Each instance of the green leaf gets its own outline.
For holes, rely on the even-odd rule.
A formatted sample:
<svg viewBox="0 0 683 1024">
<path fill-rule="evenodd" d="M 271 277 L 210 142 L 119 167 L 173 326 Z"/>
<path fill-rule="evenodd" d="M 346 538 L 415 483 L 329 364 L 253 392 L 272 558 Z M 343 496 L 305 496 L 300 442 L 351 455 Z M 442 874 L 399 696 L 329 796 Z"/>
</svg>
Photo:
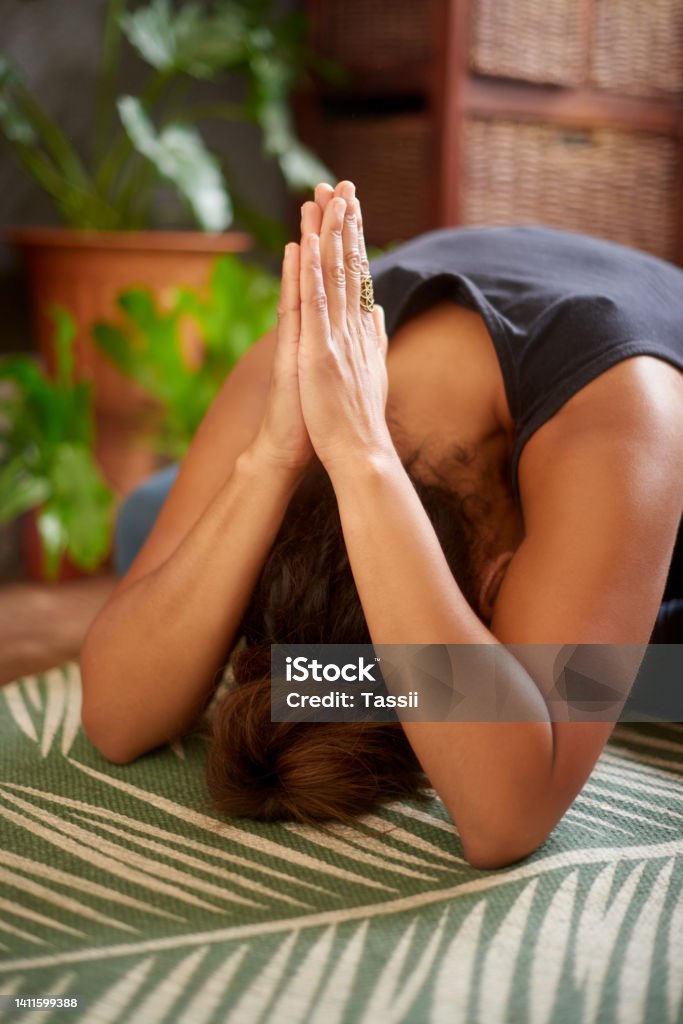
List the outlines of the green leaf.
<svg viewBox="0 0 683 1024">
<path fill-rule="evenodd" d="M 73 344 L 76 333 L 76 324 L 74 318 L 65 308 L 55 305 L 50 309 L 50 314 L 56 326 L 54 341 L 57 357 L 57 379 L 61 386 L 67 388 L 73 384 Z"/>
<path fill-rule="evenodd" d="M 18 385 L 23 392 L 40 391 L 46 383 L 46 379 L 42 370 L 35 358 L 28 356 L 20 355 L 0 358 L 0 380 L 7 379 Z"/>
<path fill-rule="evenodd" d="M 175 68 L 177 43 L 177 26 L 174 32 L 172 7 L 168 0 L 154 0 L 149 5 L 124 16 L 122 20 L 123 31 L 131 44 L 148 63 L 159 70 L 170 70 Z M 186 4 L 184 9 L 185 13 L 178 16 L 178 22 L 195 20 L 198 12 L 196 4 Z"/>
<path fill-rule="evenodd" d="M 191 289 L 179 289 L 177 300 L 179 310 L 194 316 L 200 327 L 208 351 L 221 357 L 224 372 L 228 371 L 245 351 L 275 323 L 279 285 L 276 278 L 257 267 L 245 264 L 234 255 L 225 255 L 216 259 L 212 270 L 209 299 L 205 302 Z"/>
<path fill-rule="evenodd" d="M 208 291 L 183 287 L 176 289 L 171 307 L 160 311 L 151 291 L 138 288 L 128 289 L 119 295 L 116 303 L 127 318 L 124 328 L 100 322 L 94 332 L 96 344 L 110 354 L 119 367 L 145 387 L 164 407 L 162 424 L 153 441 L 159 452 L 174 458 L 182 457 L 215 396 L 239 357 L 275 323 L 279 284 L 278 279 L 256 266 L 248 265 L 234 255 L 225 255 L 214 260 Z M 198 328 L 204 351 L 200 368 L 191 369 L 187 366 L 182 345 L 183 331 L 189 327 Z"/>
<path fill-rule="evenodd" d="M 36 526 L 43 550 L 43 566 L 46 577 L 51 580 L 56 578 L 58 571 L 60 557 L 66 548 L 67 542 L 67 536 L 66 529 L 58 512 L 52 508 L 52 503 L 47 501 L 36 517 Z"/>
<path fill-rule="evenodd" d="M 71 393 L 71 418 L 68 428 L 68 437 L 75 442 L 82 444 L 88 447 L 92 447 L 95 426 L 94 419 L 92 395 L 93 387 L 90 381 L 83 380 L 77 382 L 74 386 Z"/>
<path fill-rule="evenodd" d="M 47 498 L 50 489 L 48 481 L 43 477 L 32 475 L 22 454 L 15 457 L 0 467 L 0 524 L 12 521 L 25 512 L 39 505 Z"/>
<path fill-rule="evenodd" d="M 106 6 L 96 94 L 93 140 L 94 163 L 99 163 L 108 142 L 108 137 L 112 130 L 115 110 L 116 81 L 120 58 L 122 38 L 122 20 L 127 0 L 109 0 Z"/>
<path fill-rule="evenodd" d="M 18 74 L 6 57 L 0 55 L 0 122 L 8 138 L 17 145 L 38 150 L 39 143 L 44 147 L 55 169 L 63 178 L 64 191 L 73 190 L 84 195 L 91 191 L 92 183 L 77 152 L 62 131 L 59 125 L 33 97 L 23 85 Z"/>
<path fill-rule="evenodd" d="M 119 99 L 118 108 L 123 124 L 135 148 L 153 164 L 161 176 L 172 182 L 190 205 L 199 224 L 206 231 L 222 231 L 233 221 L 230 201 L 218 161 L 206 148 L 200 136 L 193 128 L 180 124 L 169 124 L 158 133 L 138 100 L 129 95 Z"/>
<path fill-rule="evenodd" d="M 158 314 L 154 297 L 148 288 L 131 288 L 122 292 L 117 299 L 117 304 L 122 311 L 130 317 L 141 331 L 153 330 L 160 318 Z"/>
<path fill-rule="evenodd" d="M 0 53 L 0 125 L 9 141 L 23 145 L 34 145 L 37 141 L 37 136 L 31 124 L 19 108 L 15 100 L 13 91 L 17 84 L 18 78 L 16 71 L 5 55 Z"/>
<path fill-rule="evenodd" d="M 124 332 L 119 328 L 109 323 L 101 321 L 93 325 L 92 332 L 94 340 L 99 349 L 106 354 L 125 375 L 136 379 L 137 360 Z"/>
<path fill-rule="evenodd" d="M 21 453 L 36 468 L 36 452 L 43 467 L 48 464 L 55 444 L 67 440 L 89 445 L 93 438 L 92 385 L 87 381 L 72 382 L 71 339 L 72 326 L 69 315 L 58 317 L 57 341 L 59 373 L 58 380 L 49 379 L 35 359 L 29 356 L 16 356 L 0 359 L 0 381 L 9 381 L 12 386 L 12 394 L 0 399 L 0 409 L 8 415 L 7 424 L 0 423 L 0 434 L 10 455 Z"/>
<path fill-rule="evenodd" d="M 46 505 L 46 511 L 59 525 L 59 529 L 52 525 L 54 536 L 67 550 L 70 556 L 77 565 L 87 569 L 94 569 L 106 553 L 111 537 L 114 497 L 96 464 L 90 450 L 82 445 L 62 444 L 57 447 L 51 473 L 52 495 Z"/>
<path fill-rule="evenodd" d="M 22 403 L 21 426 L 25 432 L 40 441 L 43 445 L 51 443 L 59 439 L 63 432 L 67 411 L 68 398 L 61 394 L 54 382 L 48 379 L 35 360 L 27 356 L 18 356 L 0 360 L 0 379 L 9 379 L 17 386 Z"/>
<path fill-rule="evenodd" d="M 197 78 L 210 79 L 219 72 L 245 58 L 246 38 L 243 12 L 226 3 L 217 13 L 209 13 L 197 3 L 184 3 L 175 10 L 169 0 L 153 0 L 148 5 L 126 15 L 121 24 L 130 43 L 151 66 L 163 72 L 182 72 Z"/>
<path fill-rule="evenodd" d="M 331 182 L 336 181 L 336 177 L 331 170 L 317 158 L 313 152 L 301 143 L 292 139 L 287 148 L 276 154 L 280 168 L 287 183 L 293 190 L 303 190 L 314 187 L 321 182 Z"/>
<path fill-rule="evenodd" d="M 153 294 L 146 289 L 133 288 L 122 293 L 117 300 L 118 307 L 129 317 L 134 329 L 130 342 L 137 352 L 137 372 L 141 383 L 155 396 L 164 401 L 173 401 L 179 389 L 184 387 L 187 374 L 182 358 L 178 328 L 178 315 L 175 309 L 164 312 L 158 309 Z"/>
<path fill-rule="evenodd" d="M 131 288 L 118 295 L 117 304 L 128 320 L 129 326 L 124 330 L 114 325 L 101 322 L 94 327 L 93 335 L 99 348 L 111 357 L 121 371 L 136 381 L 155 398 L 166 403 L 179 401 L 179 394 L 186 386 L 188 372 L 183 362 L 178 333 L 178 312 L 174 309 L 164 313 L 158 310 L 152 293 L 143 288 Z"/>
<path fill-rule="evenodd" d="M 96 227 L 103 228 L 117 226 L 117 212 L 102 199 L 76 151 L 57 123 L 31 95 L 21 82 L 18 73 L 5 56 L 0 55 L 0 126 L 24 168 L 53 199 L 66 223 L 78 227 Z"/>
<path fill-rule="evenodd" d="M 277 159 L 286 181 L 291 188 L 300 190 L 313 187 L 320 182 L 335 180 L 330 170 L 306 147 L 296 138 L 288 97 L 291 86 L 291 72 L 285 63 L 275 58 L 271 59 L 262 54 L 252 61 L 251 68 L 253 78 L 251 102 L 263 133 L 263 144 L 265 152 Z"/>
</svg>

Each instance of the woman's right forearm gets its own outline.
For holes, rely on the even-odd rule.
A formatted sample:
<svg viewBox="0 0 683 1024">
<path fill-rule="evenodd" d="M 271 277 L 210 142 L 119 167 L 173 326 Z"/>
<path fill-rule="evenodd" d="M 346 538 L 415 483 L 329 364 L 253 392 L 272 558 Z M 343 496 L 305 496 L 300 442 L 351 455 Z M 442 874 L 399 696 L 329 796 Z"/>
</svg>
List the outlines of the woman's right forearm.
<svg viewBox="0 0 683 1024">
<path fill-rule="evenodd" d="M 222 665 L 273 541 L 302 472 L 274 465 L 255 444 L 238 458 L 232 474 L 167 561 L 114 596 L 95 619 L 84 642 L 80 660 L 83 685 L 83 725 L 91 741 L 108 759 L 124 763 L 178 736 L 195 722 L 209 699 L 218 668 Z"/>
</svg>

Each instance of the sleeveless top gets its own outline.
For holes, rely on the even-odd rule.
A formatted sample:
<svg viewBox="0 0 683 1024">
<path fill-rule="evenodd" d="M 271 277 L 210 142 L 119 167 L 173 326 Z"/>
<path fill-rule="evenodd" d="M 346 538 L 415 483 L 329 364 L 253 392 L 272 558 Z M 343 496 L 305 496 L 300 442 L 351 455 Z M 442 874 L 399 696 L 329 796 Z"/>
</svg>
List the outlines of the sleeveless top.
<svg viewBox="0 0 683 1024">
<path fill-rule="evenodd" d="M 543 226 L 440 229 L 429 232 L 380 256 L 371 263 L 376 301 L 384 307 L 389 338 L 403 323 L 445 298 L 477 311 L 485 321 L 497 354 L 515 430 L 509 481 L 518 509 L 520 505 L 517 471 L 521 452 L 528 439 L 574 394 L 617 362 L 639 354 L 656 355 L 683 371 L 683 270 L 650 255 L 608 241 Z"/>
</svg>

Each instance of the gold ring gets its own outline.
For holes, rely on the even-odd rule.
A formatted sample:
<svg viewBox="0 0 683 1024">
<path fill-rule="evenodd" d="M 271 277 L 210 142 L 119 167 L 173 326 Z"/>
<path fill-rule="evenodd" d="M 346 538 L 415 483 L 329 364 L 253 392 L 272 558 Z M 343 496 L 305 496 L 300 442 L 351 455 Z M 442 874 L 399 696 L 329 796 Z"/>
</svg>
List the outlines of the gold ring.
<svg viewBox="0 0 683 1024">
<path fill-rule="evenodd" d="M 368 274 L 364 274 L 361 278 L 360 305 L 363 310 L 371 313 L 374 308 L 374 294 L 372 277 Z"/>
</svg>

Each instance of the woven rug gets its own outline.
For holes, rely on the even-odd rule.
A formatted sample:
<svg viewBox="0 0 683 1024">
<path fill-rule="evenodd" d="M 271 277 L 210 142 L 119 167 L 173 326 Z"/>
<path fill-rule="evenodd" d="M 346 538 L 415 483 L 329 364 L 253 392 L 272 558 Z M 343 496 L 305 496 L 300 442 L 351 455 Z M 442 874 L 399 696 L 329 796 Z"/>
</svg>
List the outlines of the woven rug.
<svg viewBox="0 0 683 1024">
<path fill-rule="evenodd" d="M 0 991 L 4 996 L 77 998 L 77 1010 L 17 1010 L 4 997 L 0 1021 L 77 1021 L 81 1024 L 202 1024 L 443 1022 L 559 1024 L 679 1024 L 683 1019 L 683 725 L 619 725 L 588 785 L 542 848 L 525 862 L 495 872 L 475 871 L 463 860 L 460 842 L 438 799 L 424 805 L 399 802 L 351 827 L 335 827 L 328 835 L 303 827 L 219 821 L 208 808 L 203 782 L 204 741 L 195 737 L 124 767 L 110 765 L 92 749 L 79 728 L 80 678 L 75 661 L 42 675 L 21 679 L 0 691 Z"/>
</svg>

